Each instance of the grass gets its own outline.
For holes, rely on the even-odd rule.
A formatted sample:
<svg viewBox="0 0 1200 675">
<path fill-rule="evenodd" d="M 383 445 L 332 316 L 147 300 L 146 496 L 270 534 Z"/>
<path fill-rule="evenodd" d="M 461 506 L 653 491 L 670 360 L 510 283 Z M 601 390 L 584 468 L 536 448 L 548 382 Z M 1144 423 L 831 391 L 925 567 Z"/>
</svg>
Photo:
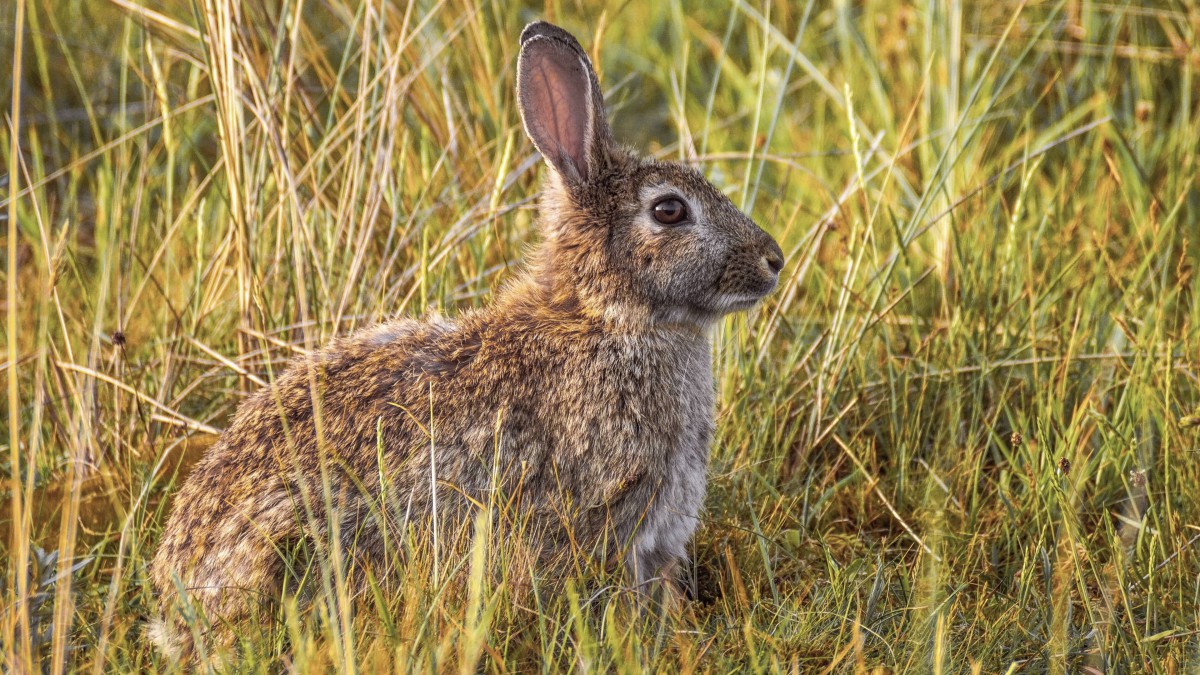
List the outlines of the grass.
<svg viewBox="0 0 1200 675">
<path fill-rule="evenodd" d="M 513 272 L 530 243 L 540 167 L 521 131 L 513 99 L 514 42 L 524 22 L 546 16 L 579 34 L 598 62 L 618 137 L 658 155 L 694 161 L 782 243 L 788 260 L 782 287 L 760 311 L 730 320 L 717 332 L 719 415 L 707 508 L 687 573 L 698 590 L 678 616 L 630 615 L 621 592 L 593 578 L 522 613 L 480 570 L 481 548 L 454 562 L 472 581 L 457 590 L 420 565 L 404 571 L 399 593 L 352 614 L 336 594 L 318 611 L 284 610 L 280 629 L 246 637 L 244 670 L 678 671 L 1190 672 L 1200 668 L 1200 464 L 1192 413 L 1199 403 L 1200 101 L 1200 6 L 1191 1 L 863 2 L 547 3 L 518 9 L 494 0 L 425 0 L 406 3 L 10 0 L 0 31 L 15 77 L 0 84 L 5 107 L 3 206 L 7 407 L 0 431 L 4 501 L 2 653 L 7 671 L 144 671 L 169 667 L 139 637 L 153 600 L 146 572 L 176 481 L 173 468 L 201 451 L 247 393 L 274 377 L 290 354 L 389 316 L 474 307 Z"/>
</svg>

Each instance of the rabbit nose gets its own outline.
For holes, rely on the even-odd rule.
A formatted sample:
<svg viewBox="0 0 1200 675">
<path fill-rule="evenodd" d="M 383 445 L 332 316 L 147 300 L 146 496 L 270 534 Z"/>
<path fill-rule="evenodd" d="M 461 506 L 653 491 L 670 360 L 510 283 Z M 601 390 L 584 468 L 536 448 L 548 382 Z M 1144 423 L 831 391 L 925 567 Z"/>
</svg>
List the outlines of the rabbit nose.
<svg viewBox="0 0 1200 675">
<path fill-rule="evenodd" d="M 764 238 L 766 239 L 762 259 L 766 266 L 773 274 L 778 275 L 782 269 L 784 262 L 782 249 L 775 240 L 764 233 Z"/>
<path fill-rule="evenodd" d="M 769 269 L 777 275 L 781 270 L 784 264 L 783 257 L 772 252 L 765 255 L 763 259 Z"/>
</svg>

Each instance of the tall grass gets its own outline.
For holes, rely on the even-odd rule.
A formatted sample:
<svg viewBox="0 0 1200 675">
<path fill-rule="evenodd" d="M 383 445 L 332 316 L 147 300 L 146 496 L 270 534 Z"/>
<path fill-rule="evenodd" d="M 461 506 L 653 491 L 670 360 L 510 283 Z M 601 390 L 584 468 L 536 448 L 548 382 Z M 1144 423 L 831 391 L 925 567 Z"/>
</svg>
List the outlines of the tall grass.
<svg viewBox="0 0 1200 675">
<path fill-rule="evenodd" d="M 12 61 L 3 149 L 6 424 L 2 648 L 7 670 L 149 670 L 169 667 L 139 636 L 154 601 L 145 573 L 182 467 L 206 447 L 244 396 L 273 379 L 290 356 L 384 317 L 477 306 L 516 269 L 530 243 L 540 167 L 512 105 L 516 37 L 526 21 L 545 16 L 578 33 L 598 63 L 618 137 L 660 155 L 695 162 L 784 245 L 788 261 L 780 291 L 754 315 L 730 319 L 718 332 L 719 418 L 707 507 L 686 574 L 696 596 L 673 615 L 631 612 L 618 580 L 588 574 L 565 592 L 514 603 L 511 587 L 484 572 L 490 552 L 481 542 L 456 557 L 409 565 L 371 603 L 354 605 L 325 568 L 329 601 L 310 609 L 289 605 L 242 642 L 246 670 L 645 670 L 1190 671 L 1200 667 L 1200 470 L 1192 413 L 1198 402 L 1200 209 L 1199 8 L 1194 2 L 752 1 L 525 5 L 486 0 L 305 2 L 15 0 L 4 5 L 0 42 Z"/>
</svg>

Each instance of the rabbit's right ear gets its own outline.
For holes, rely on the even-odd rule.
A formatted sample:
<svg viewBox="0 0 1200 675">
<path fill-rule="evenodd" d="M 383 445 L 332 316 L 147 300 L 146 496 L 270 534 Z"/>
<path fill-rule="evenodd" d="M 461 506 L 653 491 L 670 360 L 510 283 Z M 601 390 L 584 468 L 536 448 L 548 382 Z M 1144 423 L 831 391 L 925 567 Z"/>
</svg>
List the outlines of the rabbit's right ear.
<svg viewBox="0 0 1200 675">
<path fill-rule="evenodd" d="M 517 70 L 517 94 L 520 111 L 526 132 L 545 159 L 570 187 L 585 183 L 594 175 L 611 139 L 611 133 L 604 113 L 603 98 L 596 76 L 588 58 L 573 36 L 561 29 L 546 22 L 536 22 L 526 27 L 521 36 L 521 48 Z"/>
</svg>

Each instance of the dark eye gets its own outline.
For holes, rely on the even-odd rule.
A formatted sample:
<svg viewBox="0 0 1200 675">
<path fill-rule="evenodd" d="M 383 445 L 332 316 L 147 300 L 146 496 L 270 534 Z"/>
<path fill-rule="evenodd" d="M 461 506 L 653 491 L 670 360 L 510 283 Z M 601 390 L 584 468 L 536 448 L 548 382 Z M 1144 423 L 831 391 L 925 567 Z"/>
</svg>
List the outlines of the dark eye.
<svg viewBox="0 0 1200 675">
<path fill-rule="evenodd" d="M 670 197 L 657 202 L 652 209 L 655 220 L 662 224 L 669 225 L 678 224 L 686 220 L 688 215 L 686 206 L 682 200 L 674 197 Z"/>
</svg>

